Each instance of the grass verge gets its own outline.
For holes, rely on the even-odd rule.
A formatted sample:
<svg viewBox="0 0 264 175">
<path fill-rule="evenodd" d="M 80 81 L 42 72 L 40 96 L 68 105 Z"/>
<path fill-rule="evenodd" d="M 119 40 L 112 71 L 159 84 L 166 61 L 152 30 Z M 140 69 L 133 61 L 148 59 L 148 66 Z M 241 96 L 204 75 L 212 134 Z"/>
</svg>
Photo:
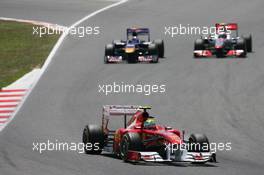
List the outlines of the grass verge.
<svg viewBox="0 0 264 175">
<path fill-rule="evenodd" d="M 22 23 L 9 21 L 0 21 L 0 89 L 10 84 L 32 70 L 37 67 L 41 67 L 48 55 L 51 50 L 60 36 L 58 34 L 50 35 L 43 35 L 41 38 L 37 35 L 33 35 L 33 27 L 34 25 L 26 23 Z"/>
</svg>

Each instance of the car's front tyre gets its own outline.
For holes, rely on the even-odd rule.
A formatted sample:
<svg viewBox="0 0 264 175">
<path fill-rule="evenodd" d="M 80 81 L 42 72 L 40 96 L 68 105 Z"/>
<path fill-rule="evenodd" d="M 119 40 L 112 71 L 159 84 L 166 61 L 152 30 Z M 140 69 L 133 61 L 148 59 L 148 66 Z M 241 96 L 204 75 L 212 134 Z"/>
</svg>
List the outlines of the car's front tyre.
<svg viewBox="0 0 264 175">
<path fill-rule="evenodd" d="M 120 155 L 122 159 L 126 162 L 129 160 L 128 153 L 130 150 L 133 151 L 142 151 L 143 149 L 143 145 L 139 134 L 137 133 L 126 133 L 122 138 L 120 145 Z"/>
</svg>

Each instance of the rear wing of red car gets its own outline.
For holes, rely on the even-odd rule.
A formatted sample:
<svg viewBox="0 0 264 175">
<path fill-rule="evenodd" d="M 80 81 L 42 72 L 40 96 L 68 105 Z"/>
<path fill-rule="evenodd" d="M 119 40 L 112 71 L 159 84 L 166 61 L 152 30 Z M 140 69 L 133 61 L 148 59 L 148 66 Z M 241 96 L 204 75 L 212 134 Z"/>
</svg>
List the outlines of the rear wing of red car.
<svg viewBox="0 0 264 175">
<path fill-rule="evenodd" d="M 137 105 L 104 105 L 103 108 L 102 124 L 104 128 L 107 128 L 108 123 L 110 118 L 112 117 L 119 116 L 124 117 L 124 126 L 126 129 L 127 120 L 127 116 L 129 116 L 134 115 L 137 111 L 141 110 L 141 106 Z"/>
</svg>

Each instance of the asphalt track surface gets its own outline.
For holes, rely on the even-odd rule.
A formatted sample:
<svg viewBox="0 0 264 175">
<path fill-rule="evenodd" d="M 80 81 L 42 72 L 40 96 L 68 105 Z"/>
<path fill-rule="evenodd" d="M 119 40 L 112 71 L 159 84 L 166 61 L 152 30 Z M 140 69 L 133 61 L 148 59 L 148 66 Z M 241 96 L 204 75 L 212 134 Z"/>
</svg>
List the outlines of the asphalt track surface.
<svg viewBox="0 0 264 175">
<path fill-rule="evenodd" d="M 0 16 L 4 17 L 24 19 L 33 20 L 37 20 L 61 25 L 68 26 L 75 22 L 86 15 L 94 11 L 103 7 L 116 1 L 117 0 L 73 0 L 75 1 L 69 0 L 38 0 L 1 0 L 0 5 Z"/>
<path fill-rule="evenodd" d="M 81 24 L 82 25 L 97 25 L 101 27 L 101 35 L 83 38 L 67 37 L 44 74 L 15 118 L 0 134 L 0 174 L 6 175 L 23 174 L 41 175 L 52 174 L 83 174 L 100 175 L 125 174 L 129 175 L 140 174 L 150 175 L 161 174 L 216 174 L 246 174 L 262 174 L 264 170 L 264 151 L 263 147 L 264 141 L 264 78 L 263 64 L 264 30 L 264 21 L 263 14 L 264 2 L 260 0 L 249 1 L 245 0 L 228 0 L 224 2 L 213 0 L 192 1 L 180 0 L 132 0 L 129 2 L 101 13 Z M 219 163 L 205 166 L 198 166 L 182 163 L 171 165 L 150 164 L 152 165 L 135 165 L 124 163 L 120 160 L 105 155 L 97 156 L 86 155 L 71 151 L 61 151 L 45 152 L 41 154 L 32 150 L 32 142 L 54 140 L 69 142 L 80 142 L 83 126 L 87 123 L 100 123 L 101 106 L 105 104 L 149 104 L 153 106 L 152 114 L 155 114 L 160 122 L 175 127 L 191 132 L 206 133 L 212 142 L 232 142 L 232 151 L 217 152 Z M 239 23 L 241 33 L 253 33 L 254 53 L 248 55 L 247 59 L 202 59 L 196 60 L 192 58 L 193 41 L 198 36 L 181 36 L 174 38 L 164 35 L 164 26 L 173 26 L 181 23 L 201 26 L 213 24 L 220 21 L 233 21 Z M 125 28 L 130 26 L 144 26 L 149 27 L 153 38 L 164 38 L 166 46 L 166 58 L 161 60 L 159 64 L 130 64 L 107 65 L 103 64 L 104 44 L 125 35 Z M 112 94 L 107 96 L 98 93 L 98 84 L 112 83 L 113 81 L 131 84 L 143 83 L 150 84 L 166 84 L 166 93 L 147 96 L 140 94 Z"/>
</svg>

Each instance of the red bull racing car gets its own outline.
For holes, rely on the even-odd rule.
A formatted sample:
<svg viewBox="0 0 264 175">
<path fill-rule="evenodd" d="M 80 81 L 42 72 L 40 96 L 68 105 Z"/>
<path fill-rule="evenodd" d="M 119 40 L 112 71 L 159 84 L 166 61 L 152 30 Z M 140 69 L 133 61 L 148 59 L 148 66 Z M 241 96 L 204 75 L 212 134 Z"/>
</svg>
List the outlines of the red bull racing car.
<svg viewBox="0 0 264 175">
<path fill-rule="evenodd" d="M 208 138 L 203 134 L 191 134 L 188 140 L 185 140 L 184 133 L 170 127 L 156 124 L 155 117 L 149 115 L 147 110 L 151 107 L 144 107 L 133 105 L 107 105 L 103 107 L 102 123 L 101 126 L 87 124 L 83 131 L 83 144 L 98 144 L 91 149 L 84 148 L 87 154 L 100 154 L 102 151 L 114 154 L 121 158 L 126 162 L 187 162 L 198 163 L 215 162 L 216 158 L 215 153 L 210 152 L 210 148 Z M 119 128 L 115 129 L 111 125 L 118 123 L 114 119 L 121 121 L 123 126 Z"/>
<path fill-rule="evenodd" d="M 146 62 L 156 63 L 160 60 L 158 59 L 164 57 L 164 44 L 163 40 L 158 40 L 150 41 L 150 33 L 148 28 L 128 28 L 127 31 L 127 37 L 126 41 L 120 40 L 114 40 L 111 44 L 107 44 L 105 47 L 105 51 L 104 62 L 107 63 L 117 63 L 121 62 L 126 61 L 129 63 Z"/>
<path fill-rule="evenodd" d="M 248 52 L 252 52 L 252 36 L 250 35 L 243 35 L 239 38 L 238 31 L 238 25 L 235 23 L 216 23 L 215 26 L 216 31 L 215 35 L 210 35 L 206 37 L 201 36 L 201 38 L 197 39 L 194 44 L 194 56 L 195 58 L 204 57 L 209 57 L 216 56 L 217 58 L 230 57 L 246 57 Z"/>
</svg>

